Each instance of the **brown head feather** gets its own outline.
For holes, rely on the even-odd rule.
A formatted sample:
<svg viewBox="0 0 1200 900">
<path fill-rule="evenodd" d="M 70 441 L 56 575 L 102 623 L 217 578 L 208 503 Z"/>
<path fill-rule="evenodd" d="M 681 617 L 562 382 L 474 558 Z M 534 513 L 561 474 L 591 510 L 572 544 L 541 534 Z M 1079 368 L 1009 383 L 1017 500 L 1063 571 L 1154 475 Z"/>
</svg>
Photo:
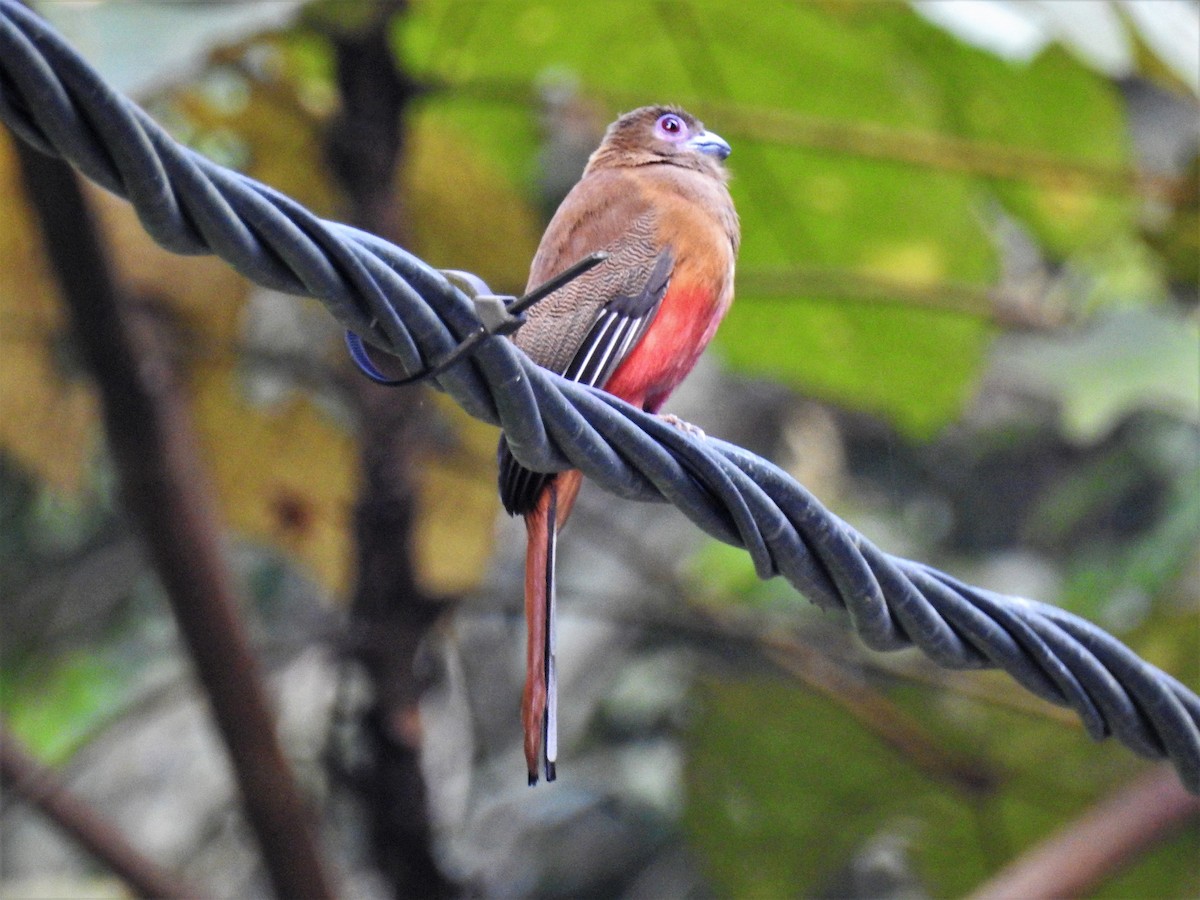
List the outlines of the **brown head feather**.
<svg viewBox="0 0 1200 900">
<path fill-rule="evenodd" d="M 621 116 L 609 126 L 600 145 L 590 158 L 584 173 L 586 175 L 598 169 L 668 164 L 702 172 L 723 181 L 728 179 L 727 171 L 718 159 L 679 142 L 669 142 L 656 134 L 656 124 L 663 115 L 672 114 L 681 119 L 691 136 L 705 131 L 703 123 L 679 107 L 667 105 L 656 105 L 638 108 Z"/>
</svg>

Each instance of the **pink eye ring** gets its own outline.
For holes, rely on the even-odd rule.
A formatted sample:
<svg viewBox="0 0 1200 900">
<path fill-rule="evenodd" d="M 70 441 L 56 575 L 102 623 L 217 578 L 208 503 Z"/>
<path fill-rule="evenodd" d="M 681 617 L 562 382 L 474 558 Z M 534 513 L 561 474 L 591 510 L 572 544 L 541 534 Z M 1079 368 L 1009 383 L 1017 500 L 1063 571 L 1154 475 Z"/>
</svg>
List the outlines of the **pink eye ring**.
<svg viewBox="0 0 1200 900">
<path fill-rule="evenodd" d="M 655 124 L 655 133 L 661 139 L 672 142 L 678 142 L 684 140 L 688 137 L 688 129 L 681 117 L 672 113 L 668 113 L 659 117 Z"/>
</svg>

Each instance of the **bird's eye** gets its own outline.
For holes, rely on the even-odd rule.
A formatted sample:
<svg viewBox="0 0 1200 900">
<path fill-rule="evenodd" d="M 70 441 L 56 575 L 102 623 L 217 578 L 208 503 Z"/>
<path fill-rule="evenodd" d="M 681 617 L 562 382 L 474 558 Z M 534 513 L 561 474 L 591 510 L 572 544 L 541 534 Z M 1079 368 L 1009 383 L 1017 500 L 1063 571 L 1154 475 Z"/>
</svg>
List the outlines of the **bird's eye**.
<svg viewBox="0 0 1200 900">
<path fill-rule="evenodd" d="M 668 113 L 660 116 L 656 123 L 655 128 L 658 137 L 668 141 L 675 142 L 685 139 L 687 135 L 687 127 L 681 118 L 677 115 Z"/>
</svg>

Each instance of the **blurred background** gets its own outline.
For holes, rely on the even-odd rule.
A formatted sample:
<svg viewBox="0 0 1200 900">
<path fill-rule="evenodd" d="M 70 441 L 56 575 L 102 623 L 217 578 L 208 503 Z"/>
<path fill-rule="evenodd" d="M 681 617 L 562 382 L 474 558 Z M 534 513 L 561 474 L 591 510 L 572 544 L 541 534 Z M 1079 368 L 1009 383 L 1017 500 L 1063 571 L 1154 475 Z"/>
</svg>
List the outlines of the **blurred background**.
<svg viewBox="0 0 1200 900">
<path fill-rule="evenodd" d="M 384 234 L 437 266 L 473 270 L 498 292 L 520 293 L 543 226 L 615 114 L 647 102 L 679 102 L 732 144 L 732 189 L 744 226 L 735 306 L 706 357 L 667 409 L 783 465 L 824 503 L 890 552 L 931 563 L 966 581 L 1059 605 L 1095 622 L 1195 690 L 1200 684 L 1200 4 L 1186 0 L 1012 0 L 756 2 L 478 0 L 33 3 L 112 81 L 189 147 L 291 195 L 319 214 Z M 494 490 L 496 435 L 428 388 L 377 389 L 348 366 L 335 321 L 314 301 L 255 288 L 215 259 L 175 257 L 152 246 L 126 204 L 89 185 L 85 195 L 133 322 L 174 374 L 203 462 L 185 475 L 214 493 L 241 607 L 279 716 L 279 735 L 314 817 L 339 896 L 948 896 L 968 893 L 1121 797 L 1132 830 L 1158 797 L 1144 786 L 1176 782 L 1116 743 L 1090 741 L 1074 715 L 1032 697 L 1003 674 L 942 672 L 916 653 L 875 654 L 781 581 L 759 582 L 745 553 L 710 541 L 671 508 L 627 503 L 588 486 L 560 543 L 562 753 L 557 783 L 528 789 L 519 745 L 524 527 L 502 516 Z M 41 780 L 71 791 L 148 859 L 208 896 L 267 896 L 270 884 L 162 586 L 122 505 L 95 394 L 28 201 L 11 132 L 0 132 L 0 571 L 4 742 Z M 47 818 L 10 777 L 0 811 L 0 897 L 125 897 L 131 889 Z M 1200 833 L 1195 816 L 1143 834 L 1075 885 L 1094 896 L 1196 896 Z"/>
</svg>

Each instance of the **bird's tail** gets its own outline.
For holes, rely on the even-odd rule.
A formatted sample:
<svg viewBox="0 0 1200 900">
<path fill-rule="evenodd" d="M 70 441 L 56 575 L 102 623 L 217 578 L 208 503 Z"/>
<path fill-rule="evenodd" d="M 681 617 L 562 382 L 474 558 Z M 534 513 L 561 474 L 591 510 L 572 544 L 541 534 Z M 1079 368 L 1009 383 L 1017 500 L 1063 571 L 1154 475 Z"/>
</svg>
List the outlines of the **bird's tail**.
<svg viewBox="0 0 1200 900">
<path fill-rule="evenodd" d="M 527 631 L 526 678 L 522 701 L 522 721 L 529 785 L 535 785 L 542 769 L 548 782 L 555 780 L 557 751 L 556 594 L 555 565 L 557 534 L 569 515 L 582 481 L 581 472 L 567 471 L 552 478 L 541 491 L 534 509 L 526 513 L 527 543 L 525 582 L 525 607 Z"/>
<path fill-rule="evenodd" d="M 554 667 L 555 552 L 557 536 L 557 480 L 551 480 L 540 494 L 535 508 L 525 516 L 528 537 L 525 579 L 525 610 L 527 631 L 526 678 L 522 703 L 522 720 L 524 731 L 524 749 L 530 786 L 536 784 L 544 762 L 546 781 L 554 781 L 557 746 L 556 723 L 556 687 Z"/>
</svg>

